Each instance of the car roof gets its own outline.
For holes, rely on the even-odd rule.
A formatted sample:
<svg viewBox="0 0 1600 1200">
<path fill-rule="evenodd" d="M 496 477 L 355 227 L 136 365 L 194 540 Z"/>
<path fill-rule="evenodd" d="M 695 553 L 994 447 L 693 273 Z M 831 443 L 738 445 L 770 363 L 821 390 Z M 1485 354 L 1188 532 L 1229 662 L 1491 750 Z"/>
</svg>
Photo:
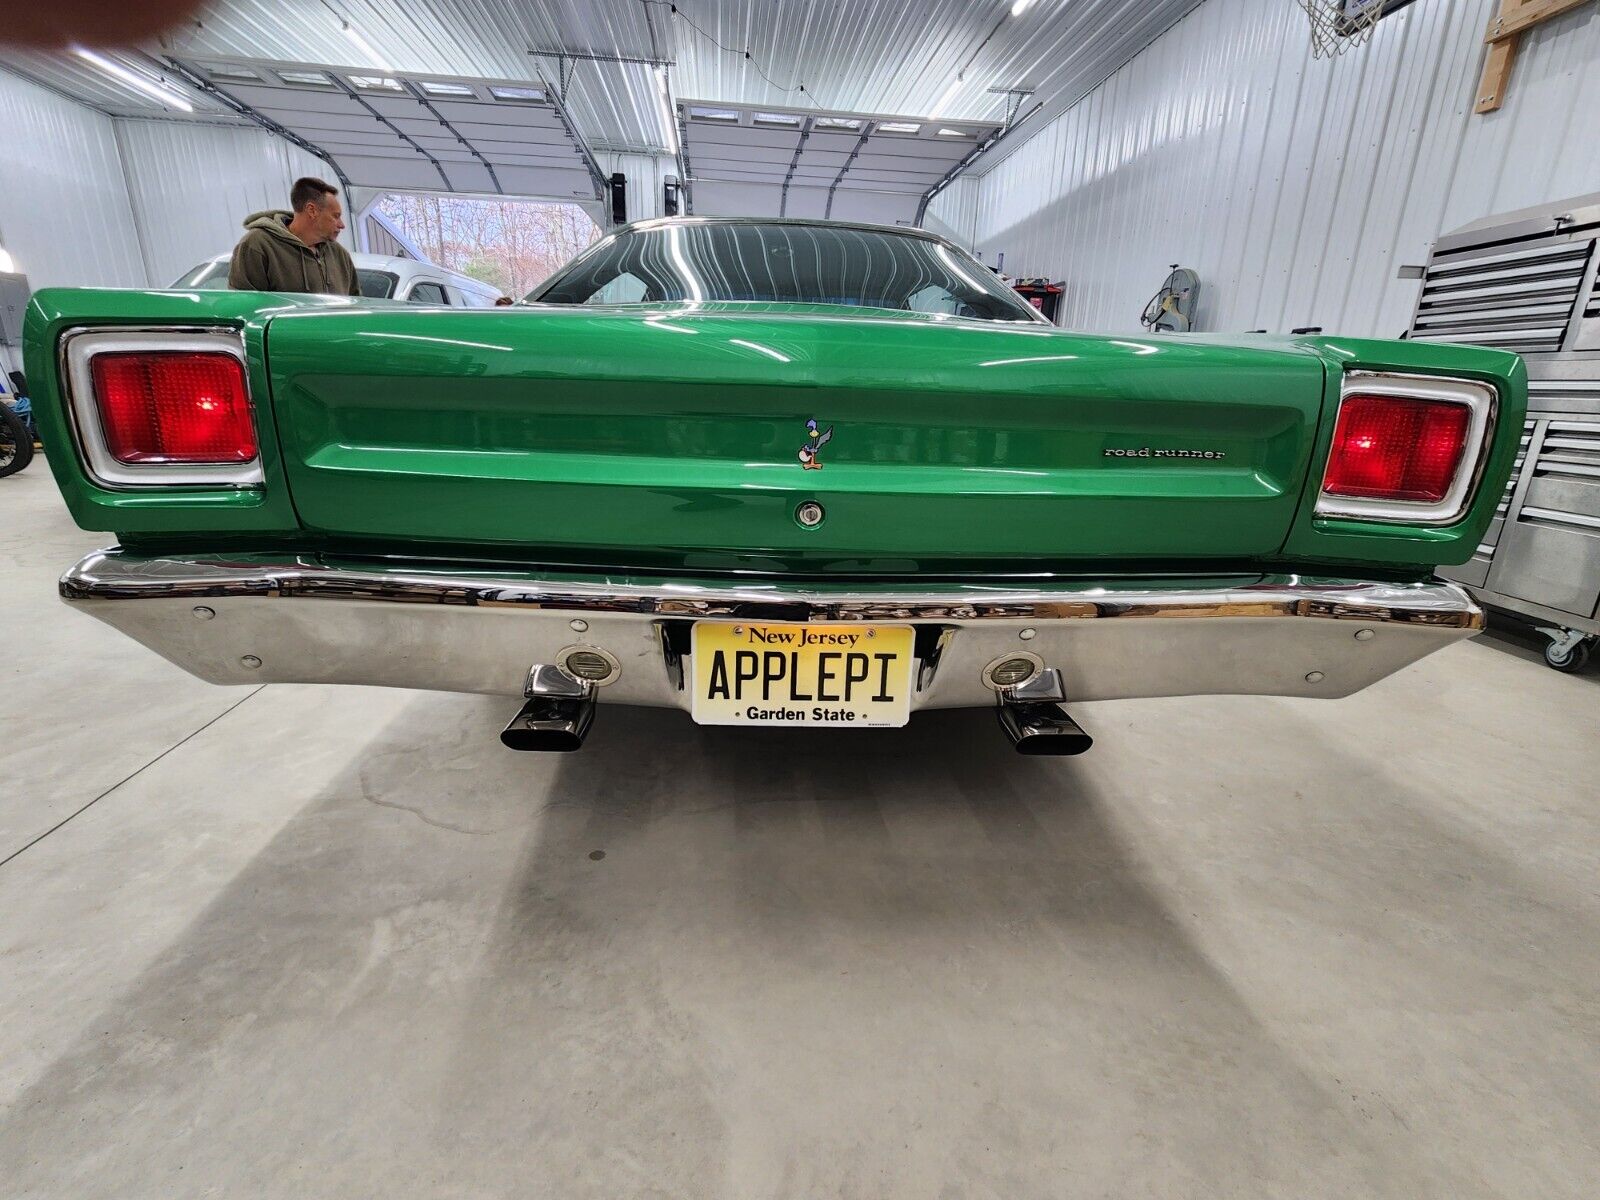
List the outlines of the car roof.
<svg viewBox="0 0 1600 1200">
<path fill-rule="evenodd" d="M 395 256 L 381 255 L 362 252 L 351 252 L 352 261 L 359 268 L 384 270 L 411 264 L 422 267 L 428 267 L 449 274 L 445 269 L 429 262 Z M 212 256 L 207 262 L 213 264 L 231 261 L 232 251 Z"/>
<path fill-rule="evenodd" d="M 646 218 L 615 227 L 609 234 L 678 226 L 731 225 L 780 225 L 850 229 L 915 237 L 936 242 L 946 242 L 941 236 L 920 227 L 827 219 L 784 217 L 676 216 L 668 217 Z"/>
</svg>

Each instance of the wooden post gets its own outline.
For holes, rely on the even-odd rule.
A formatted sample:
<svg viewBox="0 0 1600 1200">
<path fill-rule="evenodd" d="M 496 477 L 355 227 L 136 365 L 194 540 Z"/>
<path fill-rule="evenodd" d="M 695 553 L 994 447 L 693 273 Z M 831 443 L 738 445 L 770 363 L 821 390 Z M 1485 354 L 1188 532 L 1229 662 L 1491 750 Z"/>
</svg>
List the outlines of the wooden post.
<svg viewBox="0 0 1600 1200">
<path fill-rule="evenodd" d="M 1480 114 L 1496 111 L 1501 107 L 1512 73 L 1520 41 L 1520 33 L 1496 39 L 1495 35 L 1530 0 L 1500 0 L 1498 9 L 1489 26 L 1489 50 L 1480 81 L 1474 112 Z"/>
<path fill-rule="evenodd" d="M 1474 112 L 1481 114 L 1499 110 L 1505 99 L 1523 32 L 1584 4 L 1590 0 L 1500 0 L 1497 12 L 1490 23 L 1485 40 L 1490 46 L 1478 89 Z"/>
</svg>

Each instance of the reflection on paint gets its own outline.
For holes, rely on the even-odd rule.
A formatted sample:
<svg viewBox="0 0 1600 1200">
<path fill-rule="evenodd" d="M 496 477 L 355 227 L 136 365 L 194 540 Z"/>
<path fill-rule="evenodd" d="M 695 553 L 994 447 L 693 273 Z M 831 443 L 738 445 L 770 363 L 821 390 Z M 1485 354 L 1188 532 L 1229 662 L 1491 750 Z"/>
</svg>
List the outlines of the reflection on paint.
<svg viewBox="0 0 1600 1200">
<path fill-rule="evenodd" d="M 359 336 L 369 338 L 384 339 L 450 345 L 476 350 L 492 350 L 506 352 L 511 352 L 515 349 L 511 346 L 485 343 L 476 341 L 400 333 L 363 331 Z"/>
<path fill-rule="evenodd" d="M 771 348 L 740 338 L 729 338 L 731 344 L 741 346 L 768 356 L 777 361 L 784 363 L 789 363 L 793 360 L 788 356 Z"/>
<path fill-rule="evenodd" d="M 1080 356 L 1073 354 L 1018 357 L 990 360 L 979 363 L 980 367 L 1033 363 L 1072 361 L 1077 360 Z"/>
<path fill-rule="evenodd" d="M 706 296 L 699 278 L 685 255 L 682 241 L 683 229 L 680 225 L 674 224 L 667 227 L 669 255 L 680 272 L 684 283 L 689 293 L 689 299 L 697 303 L 705 301 Z"/>
</svg>

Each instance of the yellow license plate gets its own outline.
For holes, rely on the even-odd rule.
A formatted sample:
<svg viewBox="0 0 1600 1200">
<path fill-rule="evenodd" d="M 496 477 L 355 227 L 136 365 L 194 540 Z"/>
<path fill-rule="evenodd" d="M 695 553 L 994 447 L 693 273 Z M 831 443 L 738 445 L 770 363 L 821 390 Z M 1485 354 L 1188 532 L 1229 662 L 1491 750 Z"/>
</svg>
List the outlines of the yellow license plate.
<svg viewBox="0 0 1600 1200">
<path fill-rule="evenodd" d="M 783 725 L 840 728 L 902 727 L 909 721 L 915 634 L 911 626 L 699 622 L 693 627 L 691 644 L 693 673 L 692 717 L 705 725 Z"/>
</svg>

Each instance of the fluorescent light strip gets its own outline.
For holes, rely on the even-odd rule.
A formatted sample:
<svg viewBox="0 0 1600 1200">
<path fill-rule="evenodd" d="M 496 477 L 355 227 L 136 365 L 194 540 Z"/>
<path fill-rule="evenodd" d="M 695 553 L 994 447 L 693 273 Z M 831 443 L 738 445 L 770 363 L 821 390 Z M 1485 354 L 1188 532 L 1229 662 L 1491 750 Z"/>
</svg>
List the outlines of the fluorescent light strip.
<svg viewBox="0 0 1600 1200">
<path fill-rule="evenodd" d="M 387 62 L 348 21 L 343 21 L 342 25 L 343 31 L 348 38 L 366 55 L 373 65 L 383 72 L 393 73 L 394 69 Z"/>
<path fill-rule="evenodd" d="M 665 69 L 658 66 L 654 70 L 657 93 L 661 114 L 667 133 L 667 146 L 675 158 L 680 154 L 680 148 L 676 123 L 671 106 Z"/>
<path fill-rule="evenodd" d="M 178 108 L 185 112 L 194 112 L 193 105 L 180 94 L 165 85 L 121 65 L 93 51 L 81 47 L 73 46 L 72 53 L 137 90 L 165 105 Z"/>
</svg>

